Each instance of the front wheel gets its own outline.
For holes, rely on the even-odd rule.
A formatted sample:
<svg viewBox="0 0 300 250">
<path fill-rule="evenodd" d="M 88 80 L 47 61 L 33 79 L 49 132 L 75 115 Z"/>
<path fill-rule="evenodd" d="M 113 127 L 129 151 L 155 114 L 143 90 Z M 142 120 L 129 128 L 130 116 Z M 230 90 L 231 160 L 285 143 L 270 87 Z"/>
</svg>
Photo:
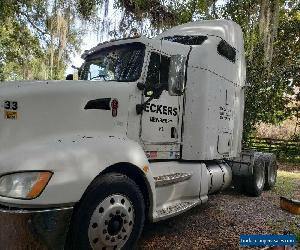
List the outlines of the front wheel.
<svg viewBox="0 0 300 250">
<path fill-rule="evenodd" d="M 75 209 L 67 242 L 66 249 L 75 249 L 80 250 L 91 249 L 95 250 L 126 249 L 134 249 L 137 241 L 142 231 L 145 218 L 145 208 L 143 196 L 139 188 L 134 181 L 124 175 L 117 173 L 109 173 L 99 177 L 92 183 Z"/>
</svg>

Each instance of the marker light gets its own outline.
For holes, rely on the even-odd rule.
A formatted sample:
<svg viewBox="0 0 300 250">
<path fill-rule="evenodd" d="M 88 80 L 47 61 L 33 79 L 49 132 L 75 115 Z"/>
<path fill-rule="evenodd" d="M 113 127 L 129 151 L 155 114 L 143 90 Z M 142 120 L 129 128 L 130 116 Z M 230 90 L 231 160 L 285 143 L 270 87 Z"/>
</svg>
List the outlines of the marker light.
<svg viewBox="0 0 300 250">
<path fill-rule="evenodd" d="M 11 197 L 9 198 L 29 199 L 33 199 L 39 196 L 42 192 L 48 183 L 52 175 L 52 172 L 23 172 L 19 173 L 15 173 L 4 175 L 0 177 L 0 196 Z"/>
</svg>

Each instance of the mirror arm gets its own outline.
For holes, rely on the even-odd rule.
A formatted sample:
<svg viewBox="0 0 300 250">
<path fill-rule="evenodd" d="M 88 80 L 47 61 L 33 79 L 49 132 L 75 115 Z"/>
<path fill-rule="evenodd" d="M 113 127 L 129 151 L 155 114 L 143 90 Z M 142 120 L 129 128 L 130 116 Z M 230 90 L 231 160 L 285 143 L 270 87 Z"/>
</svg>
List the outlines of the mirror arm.
<svg viewBox="0 0 300 250">
<path fill-rule="evenodd" d="M 141 82 L 138 82 L 137 84 L 137 88 L 140 90 L 145 90 L 145 84 Z"/>
<path fill-rule="evenodd" d="M 147 101 L 141 104 L 137 104 L 136 107 L 136 112 L 138 115 L 142 113 L 148 103 L 152 101 L 153 99 L 158 98 L 159 98 L 159 97 L 161 94 L 163 89 L 161 88 L 159 88 L 157 92 L 152 95 Z"/>
</svg>

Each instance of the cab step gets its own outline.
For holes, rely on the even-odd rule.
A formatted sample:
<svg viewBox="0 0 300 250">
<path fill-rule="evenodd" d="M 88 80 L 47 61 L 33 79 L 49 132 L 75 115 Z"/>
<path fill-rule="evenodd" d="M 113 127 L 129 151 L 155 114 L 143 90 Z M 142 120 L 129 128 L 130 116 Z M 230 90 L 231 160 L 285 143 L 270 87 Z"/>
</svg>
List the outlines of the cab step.
<svg viewBox="0 0 300 250">
<path fill-rule="evenodd" d="M 192 200 L 190 201 L 178 201 L 173 203 L 168 206 L 165 207 L 158 210 L 157 211 L 157 219 L 156 217 L 155 221 L 166 219 L 170 217 L 176 216 L 176 215 L 184 212 L 188 210 L 201 203 L 201 201 L 199 200 Z"/>
<path fill-rule="evenodd" d="M 169 185 L 185 181 L 191 178 L 192 176 L 192 174 L 190 173 L 174 173 L 172 174 L 163 175 L 155 177 L 154 178 L 155 182 L 155 186 L 158 187 Z"/>
</svg>

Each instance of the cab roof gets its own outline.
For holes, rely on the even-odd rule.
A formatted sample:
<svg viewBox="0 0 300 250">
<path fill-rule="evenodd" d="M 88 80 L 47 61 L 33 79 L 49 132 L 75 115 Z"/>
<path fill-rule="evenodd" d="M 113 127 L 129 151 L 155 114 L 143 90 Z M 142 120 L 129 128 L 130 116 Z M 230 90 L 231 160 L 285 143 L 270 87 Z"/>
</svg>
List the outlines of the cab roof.
<svg viewBox="0 0 300 250">
<path fill-rule="evenodd" d="M 230 20 L 206 20 L 204 21 L 200 21 L 192 22 L 177 26 L 174 27 L 165 31 L 159 35 L 151 39 L 143 36 L 137 36 L 115 40 L 112 40 L 101 43 L 89 50 L 87 50 L 81 55 L 82 59 L 86 59 L 86 57 L 104 48 L 128 43 L 139 42 L 149 46 L 154 45 L 152 46 L 157 47 L 157 45 L 161 39 L 179 36 L 201 37 L 210 36 L 215 36 L 219 37 L 224 40 L 240 52 L 244 52 L 243 45 L 243 34 L 240 26 L 236 23 Z M 170 39 L 169 42 L 173 42 Z"/>
<path fill-rule="evenodd" d="M 243 48 L 243 34 L 240 26 L 236 23 L 230 20 L 219 19 L 217 20 L 209 20 L 197 21 L 184 24 L 174 27 L 165 31 L 156 37 L 156 39 L 160 39 L 165 37 L 180 36 L 216 36 L 221 38 L 238 50 L 241 51 L 241 48 Z"/>
</svg>

